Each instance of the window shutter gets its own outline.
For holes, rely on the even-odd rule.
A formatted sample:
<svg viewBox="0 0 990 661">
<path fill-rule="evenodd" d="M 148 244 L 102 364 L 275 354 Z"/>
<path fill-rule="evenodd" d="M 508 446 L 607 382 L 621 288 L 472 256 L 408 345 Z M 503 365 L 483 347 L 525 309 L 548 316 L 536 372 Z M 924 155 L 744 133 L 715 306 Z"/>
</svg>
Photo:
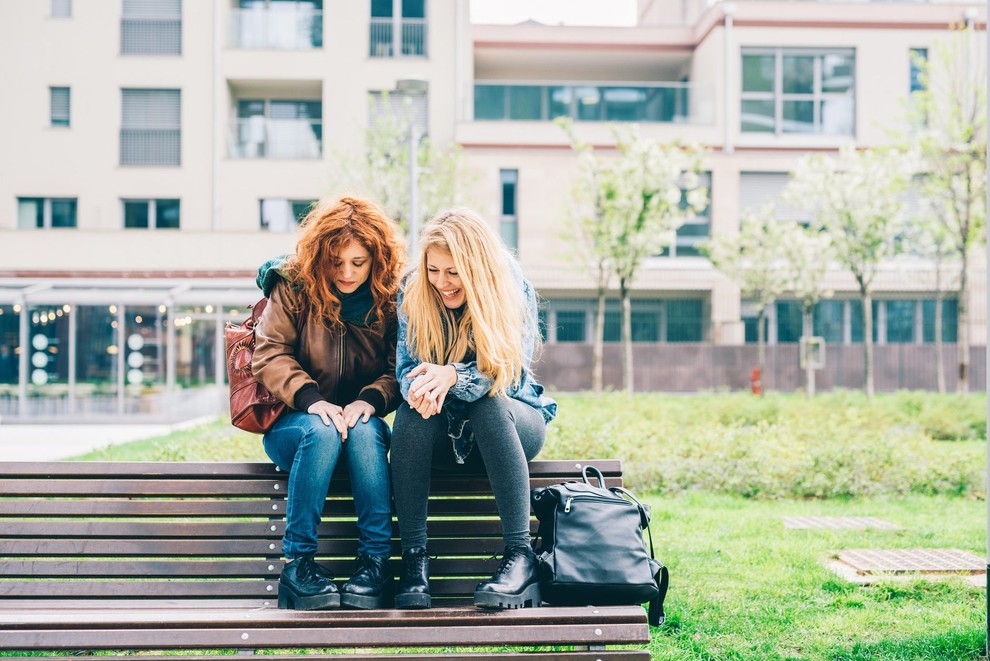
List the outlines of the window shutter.
<svg viewBox="0 0 990 661">
<path fill-rule="evenodd" d="M 70 126 L 70 88 L 66 87 L 50 87 L 50 121 L 52 126 Z"/>
<path fill-rule="evenodd" d="M 121 165 L 141 165 L 180 166 L 181 121 L 180 116 L 180 90 L 136 89 L 122 89 Z"/>
<path fill-rule="evenodd" d="M 181 34 L 182 30 L 181 9 L 181 0 L 123 0 L 123 6 L 121 24 L 121 54 L 154 54 L 181 55 Z"/>
<path fill-rule="evenodd" d="M 51 5 L 51 17 L 71 17 L 72 13 L 72 5 L 71 0 L 52 0 Z"/>
<path fill-rule="evenodd" d="M 782 202 L 780 197 L 789 179 L 788 173 L 765 173 L 743 172 L 740 178 L 740 212 L 754 211 L 765 202 L 770 201 L 776 203 L 778 219 L 801 222 L 807 222 L 812 218 L 810 213 Z"/>
</svg>

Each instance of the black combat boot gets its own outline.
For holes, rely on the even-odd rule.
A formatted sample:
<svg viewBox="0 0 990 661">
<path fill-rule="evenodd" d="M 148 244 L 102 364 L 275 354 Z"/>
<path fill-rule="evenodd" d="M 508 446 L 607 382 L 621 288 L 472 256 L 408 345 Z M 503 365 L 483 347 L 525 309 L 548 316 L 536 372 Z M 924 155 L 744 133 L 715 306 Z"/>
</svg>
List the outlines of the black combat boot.
<svg viewBox="0 0 990 661">
<path fill-rule="evenodd" d="M 279 584 L 278 606 L 282 609 L 313 610 L 339 608 L 341 601 L 338 589 L 332 579 L 332 575 L 327 569 L 316 563 L 312 555 L 302 555 L 285 565 L 280 575 Z"/>
<path fill-rule="evenodd" d="M 391 607 L 391 601 L 394 594 L 393 576 L 388 567 L 389 556 L 372 556 L 361 553 L 356 557 L 354 570 L 350 578 L 341 588 L 341 602 L 343 606 L 362 609 L 377 609 Z"/>
<path fill-rule="evenodd" d="M 489 580 L 478 585 L 474 594 L 474 604 L 478 607 L 492 609 L 507 609 L 537 607 L 542 603 L 538 579 L 538 563 L 532 548 L 528 546 L 518 546 L 505 549 L 500 566 Z"/>
<path fill-rule="evenodd" d="M 431 608 L 431 599 L 429 583 L 429 556 L 425 547 L 417 547 L 403 551 L 402 556 L 402 574 L 395 598 L 395 607 L 399 609 L 418 609 Z"/>
</svg>

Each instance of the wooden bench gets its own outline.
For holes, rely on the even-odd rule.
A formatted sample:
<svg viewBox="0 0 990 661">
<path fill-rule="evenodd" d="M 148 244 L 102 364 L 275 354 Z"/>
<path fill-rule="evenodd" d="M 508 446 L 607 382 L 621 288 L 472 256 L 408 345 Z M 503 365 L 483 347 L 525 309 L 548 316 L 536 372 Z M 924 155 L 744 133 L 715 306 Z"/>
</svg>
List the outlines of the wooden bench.
<svg viewBox="0 0 990 661">
<path fill-rule="evenodd" d="M 0 651 L 79 651 L 319 649 L 332 653 L 350 648 L 351 658 L 392 658 L 368 648 L 433 648 L 401 656 L 406 660 L 438 655 L 448 659 L 481 658 L 648 659 L 649 628 L 642 607 L 549 607 L 503 611 L 481 611 L 470 604 L 474 586 L 499 566 L 492 556 L 501 550 L 500 526 L 487 478 L 479 475 L 436 475 L 433 482 L 430 523 L 434 609 L 418 611 L 382 610 L 290 611 L 277 608 L 287 476 L 269 463 L 75 462 L 0 462 Z M 318 559 L 345 580 L 356 552 L 356 530 L 347 481 L 334 477 L 321 526 Z M 531 463 L 531 487 L 580 478 L 580 464 L 572 461 L 539 461 Z M 604 472 L 610 485 L 622 484 L 619 461 L 591 461 Z M 535 652 L 493 654 L 463 649 L 482 646 L 538 648 Z M 639 646 L 607 649 L 609 645 Z"/>
</svg>

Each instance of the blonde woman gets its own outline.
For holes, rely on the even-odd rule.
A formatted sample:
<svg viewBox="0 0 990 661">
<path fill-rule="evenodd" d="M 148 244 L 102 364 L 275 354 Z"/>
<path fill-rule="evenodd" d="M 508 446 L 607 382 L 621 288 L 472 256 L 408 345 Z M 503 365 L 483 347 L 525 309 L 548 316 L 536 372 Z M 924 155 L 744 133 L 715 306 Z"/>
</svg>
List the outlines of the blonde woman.
<svg viewBox="0 0 990 661">
<path fill-rule="evenodd" d="M 431 470 L 435 467 L 484 469 L 489 476 L 501 520 L 505 550 L 500 566 L 491 579 L 476 586 L 474 604 L 484 608 L 516 608 L 540 605 L 540 595 L 529 531 L 529 463 L 543 447 L 547 425 L 556 415 L 556 402 L 546 397 L 529 369 L 538 338 L 536 297 L 532 285 L 522 277 L 519 266 L 482 218 L 467 209 L 457 209 L 436 215 L 423 229 L 417 266 L 406 278 L 399 296 L 399 328 L 396 370 L 403 401 L 396 413 L 391 454 L 393 490 L 401 537 L 403 568 L 395 602 L 396 608 L 429 608 L 431 604 L 426 522 Z"/>
</svg>

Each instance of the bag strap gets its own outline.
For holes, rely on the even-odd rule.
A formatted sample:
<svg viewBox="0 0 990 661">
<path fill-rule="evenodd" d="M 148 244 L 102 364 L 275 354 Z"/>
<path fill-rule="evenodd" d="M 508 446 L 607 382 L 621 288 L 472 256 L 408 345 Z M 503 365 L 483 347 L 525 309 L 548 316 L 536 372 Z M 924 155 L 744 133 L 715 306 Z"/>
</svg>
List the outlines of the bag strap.
<svg viewBox="0 0 990 661">
<path fill-rule="evenodd" d="M 587 473 L 592 472 L 594 477 L 596 477 L 599 483 L 599 488 L 605 489 L 606 487 L 603 475 L 596 467 L 589 465 L 585 465 L 582 470 L 582 475 L 584 482 L 590 486 L 592 486 Z"/>
<path fill-rule="evenodd" d="M 654 575 L 654 580 L 657 584 L 658 588 L 658 593 L 650 602 L 648 612 L 648 621 L 651 626 L 658 627 L 664 623 L 665 619 L 663 604 L 668 589 L 669 581 L 669 575 L 667 567 L 659 564 L 659 569 Z"/>
<path fill-rule="evenodd" d="M 649 542 L 650 557 L 655 559 L 655 555 L 650 524 L 650 516 L 648 508 L 644 505 L 629 491 L 621 487 L 614 487 L 609 490 L 626 498 L 637 505 L 640 513 L 642 526 L 646 531 L 648 536 Z"/>
</svg>

